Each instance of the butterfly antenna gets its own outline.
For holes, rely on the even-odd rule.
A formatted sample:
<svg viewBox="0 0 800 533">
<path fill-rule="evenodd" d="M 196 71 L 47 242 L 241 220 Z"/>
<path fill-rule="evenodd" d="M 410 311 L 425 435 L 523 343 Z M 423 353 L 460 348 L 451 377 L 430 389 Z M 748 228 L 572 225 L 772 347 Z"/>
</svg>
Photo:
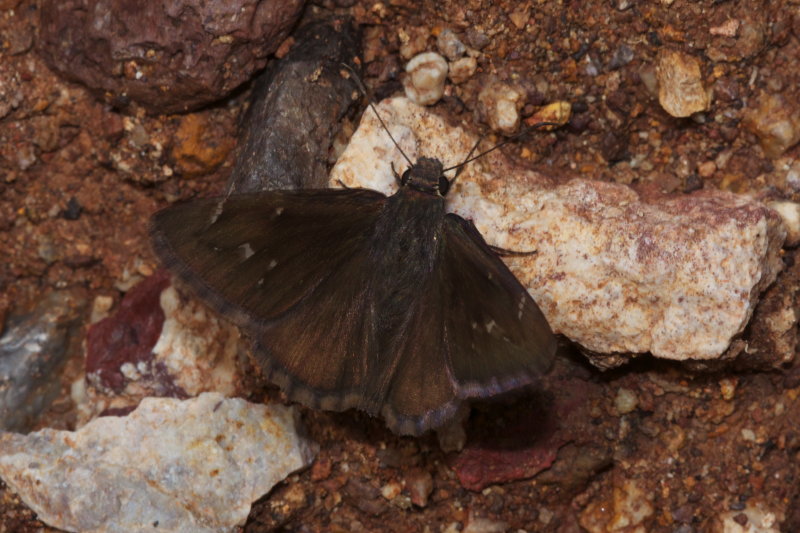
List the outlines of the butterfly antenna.
<svg viewBox="0 0 800 533">
<path fill-rule="evenodd" d="M 367 98 L 368 104 L 391 140 L 406 161 L 408 162 L 409 166 L 413 166 L 413 162 L 409 158 L 402 149 L 399 144 L 392 135 L 373 102 L 365 86 L 356 71 L 349 65 L 345 63 L 341 64 L 352 74 L 353 78 L 363 95 Z"/>
<path fill-rule="evenodd" d="M 451 181 L 451 184 L 461 172 L 465 165 L 490 153 L 536 129 L 549 126 L 558 127 L 563 124 L 552 122 L 539 122 L 529 127 L 489 149 L 474 156 L 472 155 L 482 140 L 483 135 L 473 147 L 463 162 L 443 170 L 446 171 L 456 169 L 456 173 L 454 177 Z"/>
</svg>

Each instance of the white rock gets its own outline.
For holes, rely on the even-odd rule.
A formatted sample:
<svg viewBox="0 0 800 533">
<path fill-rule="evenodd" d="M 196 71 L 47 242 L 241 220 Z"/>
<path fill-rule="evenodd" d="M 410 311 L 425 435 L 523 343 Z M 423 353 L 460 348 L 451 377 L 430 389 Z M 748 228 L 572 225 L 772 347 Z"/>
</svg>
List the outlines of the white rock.
<svg viewBox="0 0 800 533">
<path fill-rule="evenodd" d="M 279 405 L 259 405 L 213 393 L 206 393 L 196 398 L 183 401 L 165 398 L 147 398 L 128 417 L 101 417 L 75 432 L 46 429 L 27 435 L 0 433 L 0 477 L 48 525 L 70 531 L 93 532 L 229 532 L 246 520 L 252 503 L 291 473 L 308 465 L 315 454 L 313 445 L 298 435 L 295 409 Z"/>
<path fill-rule="evenodd" d="M 440 55 L 434 52 L 424 52 L 412 58 L 408 63 L 406 67 L 407 76 L 404 81 L 405 95 L 414 102 L 420 105 L 433 105 L 443 96 L 445 81 L 448 71 L 447 61 Z"/>
<path fill-rule="evenodd" d="M 478 96 L 479 109 L 492 129 L 509 135 L 515 133 L 519 127 L 521 119 L 520 111 L 524 104 L 525 94 L 521 89 L 500 81 L 492 81 L 481 90 Z"/>
<path fill-rule="evenodd" d="M 182 295 L 171 285 L 161 292 L 160 304 L 165 316 L 161 334 L 153 349 L 154 358 L 157 363 L 163 363 L 170 375 L 174 377 L 176 385 L 180 386 L 188 395 L 193 396 L 202 392 L 213 391 L 231 396 L 237 393 L 237 383 L 242 379 L 236 367 L 240 348 L 240 336 L 237 328 L 229 323 L 219 319 L 219 316 L 197 300 Z"/>
<path fill-rule="evenodd" d="M 497 151 L 466 166 L 448 196 L 448 209 L 472 220 L 489 244 L 511 250 L 538 250 L 535 255 L 505 257 L 505 261 L 537 301 L 553 329 L 598 354 L 649 353 L 668 359 L 711 359 L 720 357 L 746 325 L 760 294 L 782 268 L 779 252 L 785 233 L 777 214 L 755 200 L 721 191 L 702 191 L 689 195 L 646 201 L 633 190 L 622 185 L 579 179 L 558 184 L 544 175 L 516 168 Z M 412 161 L 423 155 L 438 158 L 448 167 L 463 161 L 475 141 L 475 136 L 448 126 L 442 118 L 402 97 L 382 101 L 377 108 L 397 141 Z M 331 186 L 365 187 L 391 194 L 397 186 L 390 164 L 401 174 L 407 165 L 373 115 L 368 111 L 330 175 Z"/>
</svg>

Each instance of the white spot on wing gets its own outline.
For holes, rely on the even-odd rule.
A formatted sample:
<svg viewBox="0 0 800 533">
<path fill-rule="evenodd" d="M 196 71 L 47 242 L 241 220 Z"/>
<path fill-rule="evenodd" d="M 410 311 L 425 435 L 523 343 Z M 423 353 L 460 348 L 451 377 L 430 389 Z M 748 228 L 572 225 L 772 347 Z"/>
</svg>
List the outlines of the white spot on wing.
<svg viewBox="0 0 800 533">
<path fill-rule="evenodd" d="M 271 270 L 275 268 L 276 265 L 277 267 L 277 261 L 273 259 L 274 260 L 271 260 L 268 266 L 268 270 Z"/>
<path fill-rule="evenodd" d="M 263 277 L 259 279 L 257 283 L 258 286 L 262 286 L 264 283 L 264 279 Z"/>
<path fill-rule="evenodd" d="M 279 216 L 284 212 L 284 208 L 282 207 L 277 207 L 271 216 L 270 219 L 273 220 L 277 218 Z"/>
<path fill-rule="evenodd" d="M 212 212 L 209 222 L 211 225 L 215 224 L 219 217 L 223 211 L 224 199 L 223 201 L 218 202 Z"/>
<path fill-rule="evenodd" d="M 249 259 L 254 253 L 253 249 L 252 248 L 249 243 L 245 243 L 239 246 L 239 250 L 241 251 L 244 261 L 245 260 Z"/>
<path fill-rule="evenodd" d="M 497 325 L 495 321 L 493 320 L 491 320 L 485 324 L 486 329 L 487 333 L 491 333 L 492 329 Z"/>
</svg>

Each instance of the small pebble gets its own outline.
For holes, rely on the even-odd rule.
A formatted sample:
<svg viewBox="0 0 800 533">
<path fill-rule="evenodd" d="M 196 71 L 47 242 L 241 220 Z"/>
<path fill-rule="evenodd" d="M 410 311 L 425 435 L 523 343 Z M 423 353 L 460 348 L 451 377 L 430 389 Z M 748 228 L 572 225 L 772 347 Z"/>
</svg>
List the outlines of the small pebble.
<svg viewBox="0 0 800 533">
<path fill-rule="evenodd" d="M 698 165 L 697 171 L 700 177 L 705 178 L 710 178 L 714 173 L 717 169 L 714 161 L 706 161 Z"/>
<path fill-rule="evenodd" d="M 776 211 L 780 215 L 787 232 L 786 238 L 784 245 L 788 247 L 794 247 L 800 244 L 800 206 L 797 202 L 785 201 L 775 201 L 768 204 L 769 207 Z"/>
<path fill-rule="evenodd" d="M 463 533 L 502 533 L 508 531 L 508 525 L 504 522 L 487 518 L 477 517 L 470 515 L 467 525 L 463 530 Z"/>
<path fill-rule="evenodd" d="M 617 49 L 609 62 L 608 67 L 611 70 L 616 70 L 626 65 L 632 61 L 634 57 L 634 51 L 623 42 Z"/>
<path fill-rule="evenodd" d="M 404 81 L 405 94 L 410 100 L 419 105 L 433 105 L 443 96 L 445 80 L 448 72 L 448 64 L 442 56 L 434 52 L 426 52 L 416 56 L 409 61 L 406 67 L 407 76 Z"/>
<path fill-rule="evenodd" d="M 473 76 L 477 69 L 477 60 L 473 57 L 463 57 L 451 63 L 450 62 L 448 78 L 455 84 L 459 84 L 464 82 Z"/>
<path fill-rule="evenodd" d="M 392 500 L 400 494 L 402 490 L 402 486 L 397 481 L 392 481 L 383 486 L 381 490 L 381 495 L 387 500 Z"/>
<path fill-rule="evenodd" d="M 620 388 L 617 393 L 614 403 L 617 413 L 621 415 L 630 413 L 635 410 L 638 404 L 638 398 L 633 390 L 625 388 Z"/>
<path fill-rule="evenodd" d="M 455 61 L 463 56 L 466 50 L 466 46 L 461 42 L 456 34 L 451 29 L 444 29 L 437 38 L 437 47 L 442 54 L 451 61 Z"/>
<path fill-rule="evenodd" d="M 397 32 L 401 43 L 399 52 L 403 59 L 408 60 L 421 53 L 426 49 L 429 32 L 426 28 L 416 27 L 408 30 L 401 29 Z"/>
<path fill-rule="evenodd" d="M 658 99 L 661 105 L 667 113 L 675 117 L 688 117 L 694 113 L 707 110 L 710 106 L 711 101 L 709 91 L 704 87 L 703 82 L 700 61 L 695 57 L 675 50 L 665 50 L 659 53 L 656 69 L 656 74 L 659 85 Z"/>
<path fill-rule="evenodd" d="M 524 93 L 519 89 L 503 82 L 494 82 L 488 84 L 478 95 L 479 106 L 484 118 L 493 130 L 509 135 L 516 132 L 521 122 L 520 111 L 524 104 Z"/>
<path fill-rule="evenodd" d="M 768 94 L 762 95 L 756 100 L 757 107 L 748 111 L 745 115 L 744 122 L 745 127 L 754 133 L 759 139 L 759 144 L 767 156 L 774 159 L 778 157 L 791 147 L 800 141 L 800 106 L 795 102 L 791 102 L 780 95 Z"/>
<path fill-rule="evenodd" d="M 466 38 L 469 45 L 477 50 L 480 50 L 486 47 L 490 43 L 490 38 L 483 32 L 477 29 L 471 27 L 466 30 Z"/>
<path fill-rule="evenodd" d="M 571 119 L 572 113 L 572 107 L 570 103 L 565 101 L 558 101 L 546 105 L 535 112 L 525 120 L 526 125 L 531 126 L 543 122 L 550 122 L 562 125 L 566 124 Z M 555 126 L 547 126 L 545 130 L 552 130 Z"/>
<path fill-rule="evenodd" d="M 409 491 L 411 502 L 415 505 L 421 507 L 427 506 L 429 497 L 433 489 L 433 478 L 429 472 L 419 469 L 413 469 L 406 478 L 406 485 Z"/>
<path fill-rule="evenodd" d="M 729 401 L 734 398 L 737 383 L 735 379 L 727 378 L 723 378 L 719 382 L 721 394 L 724 400 Z"/>
<path fill-rule="evenodd" d="M 753 430 L 747 428 L 743 428 L 741 431 L 741 435 L 743 440 L 750 442 L 755 442 L 756 438 L 755 434 Z"/>
</svg>

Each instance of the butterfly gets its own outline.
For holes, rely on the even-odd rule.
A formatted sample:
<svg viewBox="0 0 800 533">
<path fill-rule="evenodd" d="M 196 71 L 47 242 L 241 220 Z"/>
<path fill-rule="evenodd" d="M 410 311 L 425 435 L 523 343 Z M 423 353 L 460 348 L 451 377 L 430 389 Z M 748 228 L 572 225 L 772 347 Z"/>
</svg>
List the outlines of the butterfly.
<svg viewBox="0 0 800 533">
<path fill-rule="evenodd" d="M 445 197 L 451 184 L 439 159 L 421 157 L 398 177 L 399 189 L 391 196 L 361 188 L 270 191 L 194 200 L 163 209 L 153 216 L 149 227 L 154 249 L 164 264 L 214 309 L 237 324 L 251 340 L 253 352 L 266 377 L 281 388 L 290 399 L 313 408 L 336 411 L 354 408 L 383 418 L 389 428 L 397 434 L 418 435 L 449 422 L 465 400 L 489 397 L 536 382 L 550 368 L 558 343 L 539 307 L 469 220 L 445 211 Z"/>
</svg>

